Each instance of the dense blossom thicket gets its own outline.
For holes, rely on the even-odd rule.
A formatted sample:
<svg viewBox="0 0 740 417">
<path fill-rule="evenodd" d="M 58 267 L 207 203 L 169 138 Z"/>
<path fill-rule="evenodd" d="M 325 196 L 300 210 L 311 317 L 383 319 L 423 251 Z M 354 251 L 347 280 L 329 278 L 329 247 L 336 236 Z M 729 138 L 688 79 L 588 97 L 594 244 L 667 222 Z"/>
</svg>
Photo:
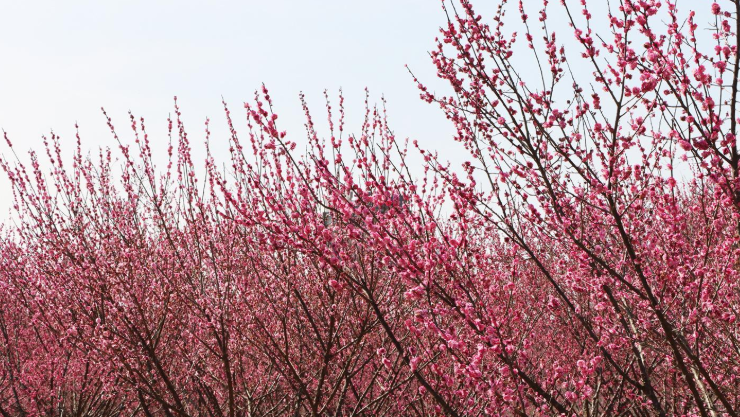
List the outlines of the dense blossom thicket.
<svg viewBox="0 0 740 417">
<path fill-rule="evenodd" d="M 0 416 L 432 416 L 736 416 L 740 415 L 740 155 L 738 151 L 739 1 L 698 2 L 709 22 L 667 0 L 611 1 L 609 16 L 593 16 L 586 2 L 502 2 L 492 16 L 479 17 L 467 0 L 442 3 L 448 18 L 431 56 L 440 78 L 449 82 L 451 95 L 437 95 L 417 80 L 423 100 L 438 104 L 456 129 L 456 145 L 470 154 L 461 170 L 448 165 L 422 146 L 397 139 L 388 126 L 384 109 L 367 105 L 364 123 L 351 135 L 345 127 L 343 99 L 333 109 L 327 96 L 328 130 L 320 134 L 304 101 L 309 147 L 304 154 L 280 128 L 268 91 L 264 87 L 244 109 L 249 131 L 237 133 L 226 105 L 231 160 L 224 166 L 207 151 L 204 172 L 192 161 L 191 144 L 177 109 L 170 123 L 169 165 L 157 169 L 143 119 L 129 118 L 135 141 L 128 144 L 107 119 L 119 149 L 85 157 L 79 139 L 73 159 L 65 160 L 58 136 L 47 137 L 46 158 L 31 152 L 29 167 L 15 157 L 1 162 L 14 187 L 14 220 L 3 227 L 0 261 Z M 410 166 L 411 152 L 423 155 L 423 171 Z M 562 48 L 558 40 L 575 35 L 576 42 Z"/>
</svg>

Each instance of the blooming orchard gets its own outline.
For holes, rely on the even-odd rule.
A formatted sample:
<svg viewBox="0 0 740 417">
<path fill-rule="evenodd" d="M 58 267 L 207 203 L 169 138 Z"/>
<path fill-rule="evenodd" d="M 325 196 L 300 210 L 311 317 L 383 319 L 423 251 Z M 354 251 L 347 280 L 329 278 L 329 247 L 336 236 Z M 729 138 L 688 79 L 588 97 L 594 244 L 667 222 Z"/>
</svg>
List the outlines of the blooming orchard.
<svg viewBox="0 0 740 417">
<path fill-rule="evenodd" d="M 266 87 L 243 107 L 249 131 L 237 134 L 230 108 L 223 103 L 230 130 L 228 167 L 224 170 L 211 154 L 208 121 L 204 175 L 198 175 L 178 106 L 169 125 L 169 162 L 164 170 L 155 167 L 144 120 L 129 116 L 134 143 L 125 142 L 107 118 L 118 148 L 85 158 L 79 138 L 71 165 L 64 162 L 59 136 L 45 140 L 47 171 L 32 151 L 29 166 L 17 157 L 1 161 L 15 192 L 15 221 L 4 228 L 0 246 L 0 415 L 284 416 L 311 415 L 736 416 L 740 413 L 740 157 L 738 150 L 740 0 L 695 3 L 709 22 L 667 0 L 611 1 L 608 16 L 594 16 L 587 1 L 500 2 L 492 16 L 479 16 L 467 0 L 442 2 L 447 20 L 430 55 L 440 78 L 449 83 L 449 94 L 435 93 L 416 77 L 422 99 L 439 106 L 455 128 L 455 140 L 469 157 L 459 170 L 419 144 L 397 139 L 389 127 L 384 108 L 367 105 L 363 124 L 352 134 L 346 129 L 342 95 L 336 108 L 326 96 L 327 132 L 319 133 L 304 101 L 309 147 L 304 154 L 281 128 Z M 420 171 L 409 162 L 409 152 L 424 156 Z M 576 36 L 566 49 L 560 39 Z"/>
</svg>

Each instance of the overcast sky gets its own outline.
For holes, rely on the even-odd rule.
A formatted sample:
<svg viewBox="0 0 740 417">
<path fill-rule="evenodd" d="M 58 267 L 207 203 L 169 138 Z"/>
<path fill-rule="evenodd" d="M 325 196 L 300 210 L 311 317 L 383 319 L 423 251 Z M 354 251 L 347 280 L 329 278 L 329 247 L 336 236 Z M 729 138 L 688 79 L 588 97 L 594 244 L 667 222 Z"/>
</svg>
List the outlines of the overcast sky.
<svg viewBox="0 0 740 417">
<path fill-rule="evenodd" d="M 316 118 L 323 121 L 323 89 L 335 94 L 341 86 L 345 94 L 350 132 L 356 131 L 363 116 L 364 87 L 370 88 L 372 102 L 386 96 L 391 126 L 398 137 L 416 139 L 426 148 L 439 150 L 444 157 L 457 164 L 464 159 L 462 148 L 451 140 L 453 129 L 437 107 L 422 102 L 405 64 L 435 91 L 448 87 L 439 81 L 428 55 L 440 26 L 447 22 L 438 0 L 272 0 L 264 1 L 124 0 L 4 1 L 0 15 L 0 127 L 8 133 L 18 151 L 41 148 L 41 137 L 52 129 L 61 136 L 68 155 L 74 148 L 74 122 L 79 122 L 84 150 L 94 152 L 101 146 L 116 146 L 99 108 L 104 105 L 125 140 L 130 140 L 127 111 L 145 117 L 155 150 L 166 147 L 166 120 L 173 107 L 173 97 L 177 94 L 192 141 L 201 144 L 204 120 L 210 116 L 213 146 L 226 145 L 228 136 L 221 104 L 221 96 L 231 105 L 239 130 L 245 131 L 242 105 L 265 82 L 276 104 L 281 130 L 287 130 L 293 139 L 304 137 L 304 119 L 298 98 L 299 91 L 305 92 Z M 551 5 L 549 15 L 552 28 L 559 31 L 558 42 L 573 43 L 559 4 Z M 11 195 L 6 177 L 0 174 L 0 219 L 7 218 Z M 602 29 L 607 15 L 605 1 L 593 0 L 589 6 Z M 476 3 L 477 11 L 489 20 L 498 1 L 482 0 Z M 536 76 L 535 65 L 519 65 L 524 77 Z M 529 15 L 535 15 L 542 1 L 525 2 Z M 704 2 L 699 22 L 709 21 L 709 2 Z M 519 19 L 513 2 L 509 17 L 515 24 Z M 575 66 L 574 71 L 589 72 L 588 66 Z M 0 152 L 7 155 L 8 147 L 0 142 Z M 692 1 L 684 1 L 683 8 L 697 6 Z"/>
<path fill-rule="evenodd" d="M 445 17 L 436 0 L 393 0 L 349 1 L 345 0 L 185 1 L 142 0 L 138 1 L 6 1 L 0 16 L 0 125 L 11 137 L 17 151 L 41 147 L 41 136 L 54 129 L 72 151 L 75 120 L 80 124 L 84 149 L 94 151 L 100 146 L 115 146 L 99 108 L 103 106 L 127 135 L 127 110 L 146 118 L 153 139 L 163 141 L 167 115 L 172 109 L 172 96 L 178 95 L 188 129 L 199 143 L 205 118 L 210 116 L 214 140 L 226 140 L 221 95 L 239 113 L 242 102 L 250 100 L 263 81 L 272 92 L 283 128 L 293 135 L 303 136 L 303 119 L 297 94 L 304 90 L 316 114 L 323 110 L 323 89 L 335 92 L 342 87 L 352 121 L 362 116 L 363 89 L 368 86 L 374 99 L 386 95 L 392 126 L 398 135 L 412 137 L 429 147 L 438 148 L 450 138 L 452 128 L 438 109 L 419 100 L 416 88 L 404 66 L 408 64 L 417 75 L 435 85 L 435 71 L 427 54 Z M 6 218 L 11 196 L 4 174 L 0 178 L 0 217 Z M 2 142 L 0 151 L 7 154 L 8 148 Z"/>
</svg>

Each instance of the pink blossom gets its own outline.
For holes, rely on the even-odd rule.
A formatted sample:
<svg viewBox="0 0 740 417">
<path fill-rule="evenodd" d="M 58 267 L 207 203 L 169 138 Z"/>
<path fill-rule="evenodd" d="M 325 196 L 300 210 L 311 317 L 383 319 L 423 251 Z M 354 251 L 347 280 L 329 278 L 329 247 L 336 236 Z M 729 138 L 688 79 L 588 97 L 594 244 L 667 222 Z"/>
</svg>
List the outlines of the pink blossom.
<svg viewBox="0 0 740 417">
<path fill-rule="evenodd" d="M 14 194 L 13 220 L 0 230 L 0 410 L 11 415 L 54 415 L 81 412 L 92 414 L 238 415 L 242 414 L 401 415 L 739 415 L 737 328 L 740 222 L 736 132 L 740 111 L 732 105 L 734 85 L 713 78 L 716 73 L 734 71 L 736 16 L 731 10 L 709 31 L 692 10 L 678 14 L 674 2 L 639 0 L 622 2 L 600 20 L 588 1 L 556 3 L 561 15 L 585 18 L 562 21 L 540 11 L 541 26 L 520 25 L 505 16 L 506 5 L 486 16 L 476 15 L 474 1 L 444 1 L 443 26 L 431 53 L 433 70 L 449 88 L 430 89 L 414 78 L 423 101 L 439 106 L 453 133 L 449 142 L 411 146 L 395 134 L 384 105 L 367 95 L 358 125 L 348 126 L 342 97 L 326 93 L 321 122 L 301 94 L 306 131 L 280 130 L 276 106 L 263 85 L 238 116 L 247 129 L 237 129 L 225 102 L 225 148 L 217 151 L 207 121 L 202 159 L 196 155 L 176 101 L 165 135 L 167 164 L 160 165 L 143 119 L 128 115 L 126 136 L 120 135 L 107 112 L 104 120 L 117 146 L 87 157 L 87 148 L 52 133 L 27 157 L 4 151 L 0 164 Z M 537 53 L 516 43 L 515 30 L 523 30 Z M 451 152 L 459 152 L 463 163 L 446 163 Z"/>
</svg>

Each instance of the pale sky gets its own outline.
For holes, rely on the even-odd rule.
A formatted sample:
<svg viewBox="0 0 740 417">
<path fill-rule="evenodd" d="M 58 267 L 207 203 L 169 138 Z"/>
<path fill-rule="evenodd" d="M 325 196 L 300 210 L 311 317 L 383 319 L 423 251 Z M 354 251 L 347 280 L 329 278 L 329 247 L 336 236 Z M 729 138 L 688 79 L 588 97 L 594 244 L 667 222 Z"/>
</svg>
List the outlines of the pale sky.
<svg viewBox="0 0 740 417">
<path fill-rule="evenodd" d="M 374 101 L 386 96 L 391 126 L 398 137 L 416 139 L 425 148 L 434 149 L 455 164 L 465 159 L 464 150 L 452 140 L 453 128 L 436 106 L 420 101 L 417 88 L 404 66 L 408 65 L 431 89 L 447 91 L 448 86 L 436 79 L 436 71 L 428 55 L 440 26 L 447 22 L 438 0 L 244 0 L 240 1 L 150 0 L 105 0 L 23 1 L 0 0 L 0 127 L 8 133 L 19 154 L 31 148 L 41 151 L 41 136 L 52 129 L 61 136 L 68 156 L 74 149 L 74 123 L 79 122 L 84 151 L 96 154 L 100 146 L 116 147 L 99 108 L 104 105 L 125 142 L 131 139 L 127 111 L 145 117 L 155 151 L 166 149 L 166 120 L 173 107 L 173 97 L 177 94 L 189 134 L 198 149 L 203 141 L 203 121 L 210 116 L 213 147 L 226 149 L 228 136 L 220 97 L 229 103 L 239 131 L 245 131 L 242 103 L 251 100 L 254 92 L 265 82 L 275 102 L 281 128 L 295 139 L 304 138 L 304 119 L 298 98 L 299 91 L 305 92 L 316 119 L 323 121 L 323 89 L 335 94 L 340 87 L 344 89 L 350 132 L 357 132 L 363 113 L 364 88 L 369 87 Z M 558 43 L 565 42 L 571 53 L 580 54 L 558 2 L 551 2 L 549 30 L 558 30 Z M 11 196 L 6 176 L 0 173 L 0 219 L 7 219 Z M 477 12 L 489 20 L 498 1 L 482 0 L 475 2 Z M 597 19 L 606 19 L 606 1 L 592 0 L 589 8 Z M 526 53 L 519 67 L 524 77 L 538 76 Z M 535 16 L 543 1 L 525 1 L 529 16 Z M 520 21 L 513 1 L 506 16 L 515 24 Z M 707 11 L 711 2 L 702 2 L 700 23 L 709 22 Z M 678 3 L 684 9 L 698 6 L 693 0 Z M 8 147 L 0 142 L 0 152 L 7 155 Z M 201 163 L 203 155 L 196 152 L 195 159 Z"/>
<path fill-rule="evenodd" d="M 99 108 L 103 105 L 128 140 L 127 110 L 145 118 L 153 140 L 165 143 L 166 116 L 172 111 L 172 96 L 178 96 L 187 127 L 196 143 L 202 142 L 203 121 L 210 116 L 214 142 L 227 139 L 221 101 L 222 94 L 239 120 L 243 112 L 242 105 L 264 81 L 275 101 L 283 129 L 302 138 L 304 127 L 297 93 L 304 90 L 317 117 L 323 121 L 323 90 L 344 90 L 351 122 L 362 116 L 364 88 L 368 86 L 375 101 L 383 94 L 387 98 L 391 125 L 399 136 L 416 138 L 424 145 L 438 149 L 451 138 L 452 129 L 437 107 L 424 103 L 404 65 L 408 64 L 417 75 L 437 86 L 434 68 L 428 56 L 439 26 L 446 20 L 437 0 L 383 0 L 365 1 L 325 0 L 215 1 L 111 0 L 107 1 L 3 1 L 0 22 L 0 128 L 8 132 L 18 153 L 32 147 L 40 151 L 41 137 L 52 129 L 61 135 L 69 153 L 74 149 L 74 122 L 79 122 L 85 150 L 95 152 L 99 146 L 115 146 Z M 7 218 L 11 195 L 4 173 L 0 178 L 0 218 Z M 7 154 L 7 145 L 0 143 L 0 152 Z"/>
</svg>

